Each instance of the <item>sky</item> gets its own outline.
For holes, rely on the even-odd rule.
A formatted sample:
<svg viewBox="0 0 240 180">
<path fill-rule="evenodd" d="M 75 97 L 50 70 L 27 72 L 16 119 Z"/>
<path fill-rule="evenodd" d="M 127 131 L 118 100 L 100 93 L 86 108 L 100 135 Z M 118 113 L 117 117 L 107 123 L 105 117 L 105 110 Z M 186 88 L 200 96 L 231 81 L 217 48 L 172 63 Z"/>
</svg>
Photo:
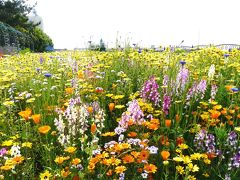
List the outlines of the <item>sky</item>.
<svg viewBox="0 0 240 180">
<path fill-rule="evenodd" d="M 155 47 L 173 45 L 179 45 L 184 39 L 183 45 L 221 44 L 226 43 L 240 44 L 240 31 L 239 14 L 240 0 L 37 0 L 36 10 L 38 15 L 42 17 L 43 21 L 44 30 L 53 40 L 55 49 L 64 48 L 70 49 L 87 47 L 89 40 L 98 44 L 101 38 L 110 47 L 116 46 L 116 39 L 123 45 L 126 43 L 133 44 L 138 44 L 143 47 L 149 47 L 154 44 Z M 35 0 L 29 0 L 34 2 Z"/>
</svg>

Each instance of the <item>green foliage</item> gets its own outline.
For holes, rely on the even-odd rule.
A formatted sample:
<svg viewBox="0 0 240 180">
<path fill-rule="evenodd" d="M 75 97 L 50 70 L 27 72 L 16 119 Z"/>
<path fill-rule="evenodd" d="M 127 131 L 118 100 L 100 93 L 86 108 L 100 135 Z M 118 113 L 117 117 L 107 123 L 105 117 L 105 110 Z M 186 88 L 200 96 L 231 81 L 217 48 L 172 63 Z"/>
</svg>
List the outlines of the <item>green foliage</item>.
<svg viewBox="0 0 240 180">
<path fill-rule="evenodd" d="M 32 35 L 34 36 L 32 37 L 34 42 L 34 51 L 41 52 L 45 51 L 46 47 L 50 45 L 51 46 L 53 46 L 53 43 L 49 36 L 45 33 L 39 28 L 35 28 Z"/>
<path fill-rule="evenodd" d="M 34 6 L 27 5 L 25 0 L 11 0 L 3 1 L 5 0 L 0 0 L 0 10 L 1 8 L 0 15 L 0 46 L 16 46 L 22 49 L 29 48 L 36 52 L 44 52 L 47 46 L 53 46 L 53 43 L 49 36 L 42 31 L 38 26 L 41 22 L 34 23 L 29 20 L 28 16 L 30 12 L 34 11 Z"/>
</svg>

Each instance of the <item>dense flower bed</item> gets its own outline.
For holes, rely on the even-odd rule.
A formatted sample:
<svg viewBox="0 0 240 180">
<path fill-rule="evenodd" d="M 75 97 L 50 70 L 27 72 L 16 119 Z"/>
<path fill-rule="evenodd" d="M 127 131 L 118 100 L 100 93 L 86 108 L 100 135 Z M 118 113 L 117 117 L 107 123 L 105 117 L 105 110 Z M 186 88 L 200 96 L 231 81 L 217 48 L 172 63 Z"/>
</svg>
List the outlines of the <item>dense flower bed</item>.
<svg viewBox="0 0 240 180">
<path fill-rule="evenodd" d="M 239 138 L 240 134 L 240 99 L 239 95 L 240 85 L 240 50 L 234 50 L 226 52 L 213 47 L 190 52 L 167 49 L 163 52 L 139 51 L 132 49 L 125 49 L 124 51 L 100 52 L 87 51 L 83 52 L 72 51 L 37 54 L 30 54 L 11 56 L 0 60 L 0 157 L 0 178 L 33 179 L 146 179 L 235 179 L 239 176 L 240 158 Z"/>
</svg>

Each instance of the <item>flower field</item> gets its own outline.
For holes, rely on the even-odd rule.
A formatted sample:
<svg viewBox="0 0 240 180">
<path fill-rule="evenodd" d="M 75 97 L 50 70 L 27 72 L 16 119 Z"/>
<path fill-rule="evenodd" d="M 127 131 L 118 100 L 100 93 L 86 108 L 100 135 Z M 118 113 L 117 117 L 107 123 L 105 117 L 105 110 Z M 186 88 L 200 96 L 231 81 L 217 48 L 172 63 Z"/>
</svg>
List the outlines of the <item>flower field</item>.
<svg viewBox="0 0 240 180">
<path fill-rule="evenodd" d="M 175 50 L 168 48 L 162 52 L 156 52 L 149 50 L 138 51 L 130 48 L 122 51 L 99 52 L 95 51 L 75 51 L 57 52 L 37 54 L 29 53 L 0 58 L 0 179 L 103 179 L 157 179 L 174 180 L 181 179 L 188 180 L 201 179 L 238 179 L 240 166 L 240 50 L 225 51 L 212 47 L 193 51 Z"/>
</svg>

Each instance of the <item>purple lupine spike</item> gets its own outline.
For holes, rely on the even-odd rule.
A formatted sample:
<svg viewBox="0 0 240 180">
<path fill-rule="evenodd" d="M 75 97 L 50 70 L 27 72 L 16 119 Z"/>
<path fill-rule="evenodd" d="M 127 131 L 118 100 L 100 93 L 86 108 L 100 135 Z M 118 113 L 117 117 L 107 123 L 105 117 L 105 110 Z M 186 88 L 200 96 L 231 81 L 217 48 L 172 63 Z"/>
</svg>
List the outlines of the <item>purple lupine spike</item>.
<svg viewBox="0 0 240 180">
<path fill-rule="evenodd" d="M 185 86 L 188 81 L 189 73 L 188 69 L 183 66 L 180 68 L 180 69 L 179 73 L 178 73 L 176 81 L 177 84 L 176 89 L 177 87 L 177 92 L 180 93 L 184 91 Z"/>
<path fill-rule="evenodd" d="M 143 117 L 144 117 L 144 114 L 141 109 L 139 105 L 137 100 L 134 100 L 130 102 L 126 112 L 123 113 L 120 121 L 119 122 L 119 127 L 127 128 L 128 126 L 128 121 L 132 120 L 134 124 L 136 124 L 140 125 L 145 121 Z"/>
<path fill-rule="evenodd" d="M 168 115 L 171 103 L 171 97 L 166 94 L 165 94 L 163 98 L 163 102 L 162 109 L 166 116 L 167 115 Z"/>
<path fill-rule="evenodd" d="M 156 81 L 154 76 L 153 75 L 150 79 L 145 82 L 143 87 L 141 91 L 141 97 L 146 100 L 148 100 L 154 103 L 155 106 L 157 106 L 160 100 L 159 98 L 160 96 L 158 91 L 159 87 L 159 86 Z"/>
</svg>

